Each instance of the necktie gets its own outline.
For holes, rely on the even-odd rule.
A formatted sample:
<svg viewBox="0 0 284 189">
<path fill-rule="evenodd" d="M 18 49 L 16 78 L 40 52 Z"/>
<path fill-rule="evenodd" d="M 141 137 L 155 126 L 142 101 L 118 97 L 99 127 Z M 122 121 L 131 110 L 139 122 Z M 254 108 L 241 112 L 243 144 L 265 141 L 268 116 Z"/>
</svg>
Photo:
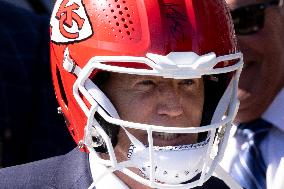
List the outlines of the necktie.
<svg viewBox="0 0 284 189">
<path fill-rule="evenodd" d="M 249 189 L 266 189 L 266 170 L 267 166 L 266 166 L 259 147 L 260 144 L 267 134 L 272 126 L 271 124 L 262 119 L 258 119 L 248 123 L 243 123 L 239 125 L 236 134 L 237 143 L 241 144 L 241 149 L 238 154 L 231 169 L 231 174 L 244 188 Z"/>
</svg>

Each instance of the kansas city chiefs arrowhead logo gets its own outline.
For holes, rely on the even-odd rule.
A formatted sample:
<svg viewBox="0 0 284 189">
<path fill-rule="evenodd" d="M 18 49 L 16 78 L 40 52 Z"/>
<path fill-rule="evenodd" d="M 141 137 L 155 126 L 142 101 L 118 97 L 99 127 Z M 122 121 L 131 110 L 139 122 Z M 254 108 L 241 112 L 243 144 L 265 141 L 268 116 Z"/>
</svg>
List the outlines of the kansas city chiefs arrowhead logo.
<svg viewBox="0 0 284 189">
<path fill-rule="evenodd" d="M 51 41 L 59 43 L 66 43 L 71 42 L 80 41 L 87 38 L 93 34 L 92 28 L 84 6 L 81 0 L 59 0 L 55 4 L 51 19 Z"/>
</svg>

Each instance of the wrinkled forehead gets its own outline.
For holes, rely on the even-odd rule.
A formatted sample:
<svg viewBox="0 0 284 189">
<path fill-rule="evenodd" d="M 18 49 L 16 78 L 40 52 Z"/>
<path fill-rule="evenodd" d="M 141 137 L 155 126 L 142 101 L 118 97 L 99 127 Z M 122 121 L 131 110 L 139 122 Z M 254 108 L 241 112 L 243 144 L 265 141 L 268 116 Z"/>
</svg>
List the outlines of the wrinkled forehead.
<svg viewBox="0 0 284 189">
<path fill-rule="evenodd" d="M 253 4 L 255 4 L 269 2 L 273 1 L 271 0 L 226 0 L 227 3 L 232 10 L 237 8 Z"/>
</svg>

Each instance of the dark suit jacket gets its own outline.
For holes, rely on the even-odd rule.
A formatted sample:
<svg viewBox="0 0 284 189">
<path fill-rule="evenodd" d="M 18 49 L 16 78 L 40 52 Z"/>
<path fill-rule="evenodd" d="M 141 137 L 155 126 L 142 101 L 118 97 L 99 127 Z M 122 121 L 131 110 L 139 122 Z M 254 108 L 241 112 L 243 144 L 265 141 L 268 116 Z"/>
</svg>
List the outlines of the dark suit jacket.
<svg viewBox="0 0 284 189">
<path fill-rule="evenodd" d="M 92 181 L 87 154 L 82 152 L 76 148 L 65 155 L 55 157 L 43 160 L 21 165 L 15 166 L 8 168 L 0 169 L 0 188 L 3 189 L 69 189 L 87 189 L 91 185 Z"/>
<path fill-rule="evenodd" d="M 8 168 L 0 169 L 0 185 L 1 189 L 68 189 L 87 189 L 91 185 L 92 181 L 88 158 L 87 154 L 79 151 L 77 147 L 69 153 L 68 154 L 51 158 L 31 163 L 12 167 Z M 196 189 L 228 189 L 228 187 L 220 180 L 216 178 L 212 177 L 201 187 L 196 187 Z"/>
</svg>

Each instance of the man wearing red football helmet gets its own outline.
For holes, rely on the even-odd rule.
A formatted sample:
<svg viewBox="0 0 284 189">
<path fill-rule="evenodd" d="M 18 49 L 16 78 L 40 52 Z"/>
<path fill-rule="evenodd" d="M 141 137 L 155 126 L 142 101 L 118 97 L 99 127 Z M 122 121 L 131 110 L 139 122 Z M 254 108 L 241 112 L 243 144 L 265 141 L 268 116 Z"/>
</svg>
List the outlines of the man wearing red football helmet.
<svg viewBox="0 0 284 189">
<path fill-rule="evenodd" d="M 53 179 L 45 179 L 44 183 L 57 188 L 84 187 L 101 189 L 110 188 L 191 188 L 201 186 L 201 188 L 228 188 L 222 181 L 212 176 L 213 172 L 220 177 L 232 188 L 239 188 L 237 183 L 224 173 L 218 164 L 223 154 L 232 122 L 238 109 L 237 90 L 238 81 L 243 62 L 242 55 L 236 48 L 236 41 L 229 11 L 224 0 L 185 0 L 181 1 L 167 0 L 162 1 L 146 0 L 58 0 L 55 5 L 50 24 L 51 44 L 51 66 L 56 96 L 70 132 L 76 142 L 79 146 L 67 155 L 27 165 L 31 170 L 36 164 L 41 174 L 47 175 L 54 172 Z M 28 176 L 37 187 L 43 186 L 38 179 L 31 178 L 31 172 Z M 0 172 L 6 178 L 13 170 Z M 48 168 L 44 173 L 43 167 Z"/>
</svg>

